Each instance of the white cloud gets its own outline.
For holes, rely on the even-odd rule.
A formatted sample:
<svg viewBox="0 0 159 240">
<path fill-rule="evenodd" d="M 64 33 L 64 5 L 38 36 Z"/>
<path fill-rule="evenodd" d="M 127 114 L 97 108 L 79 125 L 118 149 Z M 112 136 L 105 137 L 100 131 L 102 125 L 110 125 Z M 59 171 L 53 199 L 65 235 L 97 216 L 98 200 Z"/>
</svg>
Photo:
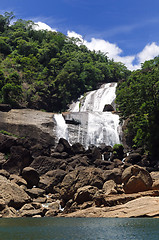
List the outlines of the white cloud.
<svg viewBox="0 0 159 240">
<path fill-rule="evenodd" d="M 159 47 L 154 41 L 153 43 L 146 45 L 144 49 L 137 55 L 138 58 L 140 63 L 142 63 L 147 60 L 153 59 L 155 57 L 159 55 Z"/>
<path fill-rule="evenodd" d="M 39 22 L 35 22 L 34 29 L 37 30 L 46 30 L 56 32 L 56 29 L 53 29 L 48 25 L 43 22 L 37 21 Z"/>
<path fill-rule="evenodd" d="M 142 51 L 135 55 L 127 56 L 121 56 L 121 53 L 123 53 L 123 50 L 113 43 L 111 43 L 102 39 L 93 38 L 89 41 L 84 40 L 82 36 L 82 35 L 72 31 L 68 31 L 67 33 L 68 37 L 72 37 L 79 38 L 82 42 L 83 44 L 87 46 L 87 48 L 91 50 L 100 51 L 106 53 L 109 58 L 110 59 L 114 59 L 114 61 L 120 62 L 124 63 L 129 70 L 136 70 L 141 68 L 141 63 L 142 63 L 147 60 L 153 59 L 155 57 L 159 55 L 159 45 L 158 45 L 154 42 L 150 44 L 147 44 Z M 136 64 L 133 64 L 134 61 L 136 61 Z"/>
</svg>

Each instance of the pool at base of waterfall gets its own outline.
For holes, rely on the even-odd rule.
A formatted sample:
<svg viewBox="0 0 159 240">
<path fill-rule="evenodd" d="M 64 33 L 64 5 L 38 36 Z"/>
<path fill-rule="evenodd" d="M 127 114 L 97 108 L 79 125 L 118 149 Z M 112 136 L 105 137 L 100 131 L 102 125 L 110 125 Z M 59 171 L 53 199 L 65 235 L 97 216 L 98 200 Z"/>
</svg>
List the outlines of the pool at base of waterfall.
<svg viewBox="0 0 159 240">
<path fill-rule="evenodd" d="M 122 240 L 146 240 L 144 239 L 153 240 L 158 240 L 158 229 L 159 219 L 145 218 L 137 218 L 135 219 L 127 218 L 67 218 L 21 218 L 17 219 L 0 219 L 0 239 L 7 240 L 117 240 L 115 239 Z"/>
</svg>

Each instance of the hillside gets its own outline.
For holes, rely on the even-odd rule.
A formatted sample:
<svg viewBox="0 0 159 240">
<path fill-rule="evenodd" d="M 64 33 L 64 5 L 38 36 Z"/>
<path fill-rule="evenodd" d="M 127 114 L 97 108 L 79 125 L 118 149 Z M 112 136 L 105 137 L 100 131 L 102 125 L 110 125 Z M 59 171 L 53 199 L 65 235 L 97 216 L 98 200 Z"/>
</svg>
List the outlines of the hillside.
<svg viewBox="0 0 159 240">
<path fill-rule="evenodd" d="M 13 13 L 7 13 L 7 12 L 0 16 L 0 103 L 8 103 L 12 105 L 12 107 L 24 107 L 36 109 L 42 109 L 48 111 L 53 111 L 57 112 L 66 110 L 68 105 L 72 100 L 76 100 L 79 96 L 85 92 L 96 88 L 103 83 L 115 81 L 126 78 L 129 72 L 123 64 L 109 60 L 105 54 L 98 52 L 88 50 L 87 47 L 82 44 L 79 39 L 70 38 L 59 32 L 54 32 L 41 30 L 39 31 L 35 30 L 35 23 L 31 21 L 27 21 L 20 19 L 10 24 L 11 20 L 14 19 Z"/>
</svg>

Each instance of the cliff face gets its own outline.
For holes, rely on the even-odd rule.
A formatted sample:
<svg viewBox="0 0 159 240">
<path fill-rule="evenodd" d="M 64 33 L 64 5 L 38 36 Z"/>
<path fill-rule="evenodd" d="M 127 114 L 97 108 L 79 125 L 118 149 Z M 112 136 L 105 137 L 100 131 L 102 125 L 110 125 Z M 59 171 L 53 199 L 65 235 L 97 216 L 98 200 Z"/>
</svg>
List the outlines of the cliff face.
<svg viewBox="0 0 159 240">
<path fill-rule="evenodd" d="M 55 144 L 55 138 L 53 134 L 53 129 L 54 125 L 53 120 L 53 113 L 44 112 L 35 110 L 27 109 L 12 109 L 11 111 L 7 112 L 1 112 L 0 110 L 0 130 L 4 130 L 14 134 L 21 137 L 27 137 L 35 139 L 39 142 L 44 143 L 42 142 L 47 142 L 53 145 Z"/>
</svg>

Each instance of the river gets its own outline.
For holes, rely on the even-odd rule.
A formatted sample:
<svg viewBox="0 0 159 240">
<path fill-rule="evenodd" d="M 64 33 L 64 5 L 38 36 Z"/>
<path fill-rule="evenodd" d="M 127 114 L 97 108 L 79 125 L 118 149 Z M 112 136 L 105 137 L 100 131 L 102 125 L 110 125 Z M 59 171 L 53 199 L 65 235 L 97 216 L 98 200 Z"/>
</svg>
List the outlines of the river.
<svg viewBox="0 0 159 240">
<path fill-rule="evenodd" d="M 147 218 L 135 218 L 137 219 L 129 218 L 78 218 L 22 218 L 17 219 L 0 219 L 0 240 L 117 240 L 159 240 L 159 219 Z"/>
</svg>

